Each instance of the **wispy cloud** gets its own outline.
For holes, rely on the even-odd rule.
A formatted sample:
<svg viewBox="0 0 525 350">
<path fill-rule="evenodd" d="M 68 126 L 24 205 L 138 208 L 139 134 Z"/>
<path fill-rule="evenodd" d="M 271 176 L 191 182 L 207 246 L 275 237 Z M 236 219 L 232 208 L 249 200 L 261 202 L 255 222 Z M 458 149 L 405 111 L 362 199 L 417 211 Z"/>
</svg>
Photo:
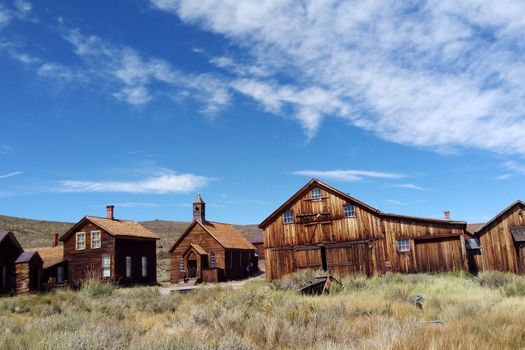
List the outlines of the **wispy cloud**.
<svg viewBox="0 0 525 350">
<path fill-rule="evenodd" d="M 4 175 L 0 175 L 0 179 L 3 179 L 19 175 L 23 174 L 23 172 L 21 171 L 14 171 L 16 172 L 12 172 Z"/>
<path fill-rule="evenodd" d="M 521 174 L 525 175 L 525 165 L 523 164 L 521 164 L 515 161 L 508 161 L 504 163 L 504 166 L 508 169 L 518 173 Z"/>
<path fill-rule="evenodd" d="M 129 208 L 148 207 L 157 207 L 158 205 L 157 203 L 143 202 L 116 202 L 118 203 L 113 203 L 114 206 L 118 208 Z M 97 205 L 91 205 L 90 207 L 96 208 L 100 208 L 104 206 L 104 205 L 99 204 Z"/>
<path fill-rule="evenodd" d="M 8 153 L 14 148 L 8 145 L 0 145 L 0 155 L 3 155 Z"/>
<path fill-rule="evenodd" d="M 156 9 L 172 13 L 183 21 L 224 36 L 239 47 L 242 57 L 253 57 L 254 65 L 266 61 L 267 78 L 242 69 L 232 81 L 233 89 L 254 99 L 272 114 L 293 115 L 310 136 L 315 135 L 325 117 L 339 117 L 388 141 L 442 151 L 460 148 L 474 148 L 504 153 L 525 154 L 525 80 L 521 78 L 525 71 L 524 47 L 522 38 L 525 22 L 520 14 L 525 13 L 525 1 L 473 1 L 433 0 L 424 2 L 402 1 L 328 1 L 321 3 L 314 1 L 299 1 L 149 0 Z M 235 56 L 213 62 L 224 67 L 234 67 Z"/>
<path fill-rule="evenodd" d="M 510 174 L 504 174 L 497 176 L 496 179 L 499 180 L 505 180 L 510 178 L 513 176 Z"/>
<path fill-rule="evenodd" d="M 178 174 L 174 172 L 165 172 L 161 174 L 136 181 L 95 181 L 73 180 L 67 180 L 61 181 L 58 190 L 62 192 L 110 192 L 133 193 L 166 194 L 173 193 L 186 193 L 193 192 L 207 185 L 211 179 L 207 177 L 191 174 Z"/>
<path fill-rule="evenodd" d="M 403 206 L 407 206 L 408 204 L 404 202 L 398 200 L 392 199 L 387 199 L 384 201 L 390 204 L 398 205 Z"/>
<path fill-rule="evenodd" d="M 405 183 L 403 184 L 396 184 L 392 185 L 393 187 L 409 189 L 423 191 L 429 190 L 425 188 L 411 183 Z"/>
<path fill-rule="evenodd" d="M 397 179 L 405 177 L 405 175 L 396 173 L 380 172 L 376 171 L 356 170 L 299 170 L 292 173 L 294 175 L 312 177 L 317 177 L 330 180 L 347 182 L 364 180 L 362 179 L 367 178 L 374 178 L 393 179 Z"/>
</svg>

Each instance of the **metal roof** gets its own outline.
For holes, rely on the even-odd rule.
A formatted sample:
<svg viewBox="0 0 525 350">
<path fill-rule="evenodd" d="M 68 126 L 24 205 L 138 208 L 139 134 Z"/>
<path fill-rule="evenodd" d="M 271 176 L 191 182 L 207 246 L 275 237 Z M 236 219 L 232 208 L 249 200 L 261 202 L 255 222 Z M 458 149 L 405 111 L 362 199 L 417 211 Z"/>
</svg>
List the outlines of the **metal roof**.
<svg viewBox="0 0 525 350">
<path fill-rule="evenodd" d="M 513 237 L 515 242 L 525 242 L 525 226 L 522 226 L 518 227 L 512 227 L 511 229 L 511 233 Z"/>
<path fill-rule="evenodd" d="M 467 251 L 468 250 L 472 250 L 481 249 L 481 247 L 479 239 L 475 238 L 470 238 L 465 241 Z"/>
</svg>

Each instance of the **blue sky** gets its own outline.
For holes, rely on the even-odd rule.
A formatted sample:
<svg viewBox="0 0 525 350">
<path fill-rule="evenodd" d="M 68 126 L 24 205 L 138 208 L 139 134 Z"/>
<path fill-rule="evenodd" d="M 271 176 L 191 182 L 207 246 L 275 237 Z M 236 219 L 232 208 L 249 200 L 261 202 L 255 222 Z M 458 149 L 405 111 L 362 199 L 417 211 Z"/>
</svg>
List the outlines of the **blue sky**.
<svg viewBox="0 0 525 350">
<path fill-rule="evenodd" d="M 199 191 L 208 203 L 208 219 L 242 224 L 258 223 L 314 176 L 383 211 L 441 218 L 443 210 L 451 210 L 453 218 L 477 222 L 486 220 L 517 199 L 525 199 L 525 116 L 524 3 L 516 1 L 433 1 L 421 2 L 391 1 L 386 7 L 382 1 L 259 1 L 179 0 L 88 1 L 0 1 L 0 214 L 48 220 L 75 221 L 87 214 L 104 216 L 106 204 L 115 204 L 117 217 L 139 220 L 159 219 L 191 220 L 191 203 Z"/>
</svg>

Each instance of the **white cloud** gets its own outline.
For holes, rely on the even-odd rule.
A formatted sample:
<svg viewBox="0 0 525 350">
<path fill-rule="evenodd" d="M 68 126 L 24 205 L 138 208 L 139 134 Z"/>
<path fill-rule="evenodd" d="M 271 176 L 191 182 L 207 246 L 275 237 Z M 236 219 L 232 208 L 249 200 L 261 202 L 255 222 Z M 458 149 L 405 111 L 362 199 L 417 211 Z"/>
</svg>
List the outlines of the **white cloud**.
<svg viewBox="0 0 525 350">
<path fill-rule="evenodd" d="M 61 181 L 59 191 L 66 192 L 111 192 L 134 193 L 164 194 L 175 193 L 187 193 L 192 192 L 207 185 L 210 180 L 209 178 L 192 174 L 178 174 L 174 172 L 165 172 L 161 174 L 136 181 L 90 181 L 68 180 Z"/>
<path fill-rule="evenodd" d="M 398 179 L 406 176 L 402 174 L 392 173 L 372 171 L 358 170 L 302 170 L 293 172 L 293 175 L 303 176 L 327 179 L 337 181 L 349 182 L 362 180 L 365 178 L 373 178 L 394 179 Z"/>
<path fill-rule="evenodd" d="M 0 175 L 0 179 L 3 179 L 19 175 L 23 174 L 23 172 L 21 171 L 14 171 L 16 172 L 7 173 L 9 174 Z"/>
<path fill-rule="evenodd" d="M 384 201 L 390 204 L 405 206 L 409 204 L 406 203 L 398 200 L 392 199 L 387 199 Z"/>
<path fill-rule="evenodd" d="M 423 187 L 410 183 L 406 183 L 404 184 L 397 184 L 393 185 L 393 187 L 404 188 L 409 189 L 422 191 L 426 191 L 427 189 Z"/>
<path fill-rule="evenodd" d="M 9 24 L 12 18 L 12 17 L 9 11 L 1 4 L 0 5 L 0 29 L 1 29 Z"/>
<path fill-rule="evenodd" d="M 72 44 L 75 52 L 84 62 L 84 69 L 95 82 L 100 83 L 110 90 L 110 94 L 119 100 L 132 105 L 141 105 L 149 102 L 158 97 L 167 97 L 176 101 L 189 98 L 196 100 L 205 106 L 200 110 L 205 113 L 214 114 L 229 104 L 231 99 L 228 85 L 217 76 L 210 74 L 189 74 L 176 69 L 166 60 L 155 58 L 145 57 L 133 48 L 115 45 L 96 36 L 87 36 L 76 30 L 65 30 L 64 38 Z"/>
<path fill-rule="evenodd" d="M 17 9 L 21 14 L 25 14 L 29 13 L 32 9 L 32 5 L 30 2 L 23 0 L 15 0 L 14 4 Z"/>
<path fill-rule="evenodd" d="M 505 180 L 510 178 L 513 176 L 510 174 L 504 174 L 497 176 L 496 179 L 499 180 Z"/>
<path fill-rule="evenodd" d="M 251 56 L 254 62 L 267 62 L 265 68 L 272 75 L 266 79 L 243 70 L 232 83 L 236 90 L 257 100 L 268 111 L 275 114 L 288 114 L 282 106 L 291 105 L 294 116 L 311 136 L 315 134 L 325 117 L 338 117 L 392 142 L 439 150 L 446 150 L 461 147 L 525 155 L 525 44 L 521 36 L 525 28 L 525 2 L 513 0 L 492 1 L 480 0 L 457 1 L 449 0 L 430 0 L 426 2 L 398 1 L 341 1 L 201 0 L 150 0 L 155 8 L 175 14 L 183 21 L 224 36 L 240 47 L 243 57 Z M 217 65 L 232 66 L 232 62 L 222 59 Z"/>
<path fill-rule="evenodd" d="M 40 65 L 37 71 L 37 74 L 42 77 L 50 78 L 65 83 L 73 81 L 79 81 L 87 79 L 82 72 L 77 71 L 72 68 L 71 67 L 55 63 L 48 62 Z M 35 60 L 30 61 L 26 63 L 30 63 Z"/>
<path fill-rule="evenodd" d="M 0 145 L 0 155 L 3 155 L 9 153 L 13 148 L 11 146 L 7 145 Z"/>
<path fill-rule="evenodd" d="M 521 164 L 515 161 L 508 161 L 504 163 L 504 166 L 508 169 L 521 174 L 525 175 L 525 165 L 523 164 Z"/>
</svg>

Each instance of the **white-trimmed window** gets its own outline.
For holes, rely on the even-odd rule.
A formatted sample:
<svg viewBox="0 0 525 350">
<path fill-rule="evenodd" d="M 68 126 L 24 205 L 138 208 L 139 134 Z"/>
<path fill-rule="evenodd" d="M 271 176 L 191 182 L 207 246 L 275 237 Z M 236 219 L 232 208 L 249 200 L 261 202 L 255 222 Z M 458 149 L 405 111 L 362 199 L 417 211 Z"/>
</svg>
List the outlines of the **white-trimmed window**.
<svg viewBox="0 0 525 350">
<path fill-rule="evenodd" d="M 315 201 L 318 201 L 322 199 L 322 195 L 321 190 L 320 188 L 313 188 L 311 192 L 311 199 Z"/>
<path fill-rule="evenodd" d="M 283 222 L 286 224 L 293 223 L 294 221 L 294 214 L 293 210 L 287 210 L 283 215 Z"/>
<path fill-rule="evenodd" d="M 76 235 L 76 250 L 84 250 L 85 248 L 85 232 L 77 232 Z"/>
<path fill-rule="evenodd" d="M 125 257 L 126 265 L 126 277 L 130 278 L 131 276 L 131 256 L 127 256 Z"/>
<path fill-rule="evenodd" d="M 184 256 L 181 253 L 180 258 L 180 262 L 179 266 L 180 272 L 184 272 L 185 270 Z"/>
<path fill-rule="evenodd" d="M 408 239 L 399 239 L 401 240 L 397 240 L 397 251 L 401 253 L 402 252 L 410 252 L 410 243 Z"/>
<path fill-rule="evenodd" d="M 210 266 L 211 268 L 215 268 L 216 266 L 216 253 L 213 249 L 210 254 Z"/>
<path fill-rule="evenodd" d="M 111 276 L 111 262 L 110 255 L 102 255 L 102 276 L 107 278 Z"/>
<path fill-rule="evenodd" d="M 101 247 L 101 231 L 91 231 L 91 247 L 92 249 L 96 249 Z"/>
<path fill-rule="evenodd" d="M 344 216 L 347 217 L 356 217 L 356 215 L 355 206 L 351 205 L 345 205 L 344 208 Z"/>
<path fill-rule="evenodd" d="M 142 273 L 142 277 L 147 277 L 147 258 L 146 256 L 142 256 L 141 263 Z"/>
</svg>

